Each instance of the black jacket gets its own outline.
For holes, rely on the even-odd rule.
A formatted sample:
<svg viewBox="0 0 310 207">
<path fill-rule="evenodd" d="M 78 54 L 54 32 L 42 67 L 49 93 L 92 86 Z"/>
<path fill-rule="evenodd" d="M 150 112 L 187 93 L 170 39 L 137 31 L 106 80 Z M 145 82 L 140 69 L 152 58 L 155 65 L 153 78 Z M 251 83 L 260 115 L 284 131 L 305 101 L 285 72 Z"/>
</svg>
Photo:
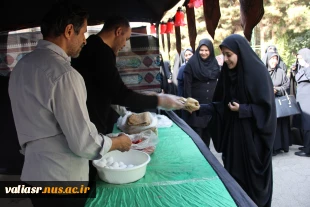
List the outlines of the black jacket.
<svg viewBox="0 0 310 207">
<path fill-rule="evenodd" d="M 116 57 L 112 49 L 106 44 L 103 41 L 98 35 L 92 35 L 87 39 L 87 43 L 82 50 L 79 57 L 75 59 L 72 59 L 72 66 L 83 76 L 87 91 L 87 106 L 90 118 L 97 128 L 99 132 L 103 133 L 107 132 L 108 117 L 111 104 L 116 104 L 118 105 L 136 108 L 156 108 L 158 100 L 156 96 L 149 96 L 140 94 L 130 89 L 124 84 L 116 67 Z"/>
</svg>

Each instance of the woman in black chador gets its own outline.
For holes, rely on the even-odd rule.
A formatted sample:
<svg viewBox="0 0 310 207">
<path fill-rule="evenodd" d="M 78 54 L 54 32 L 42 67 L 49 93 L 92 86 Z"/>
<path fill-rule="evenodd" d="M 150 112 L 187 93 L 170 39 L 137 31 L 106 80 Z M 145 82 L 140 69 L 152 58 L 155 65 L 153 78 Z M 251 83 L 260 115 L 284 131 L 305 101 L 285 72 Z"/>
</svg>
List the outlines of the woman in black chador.
<svg viewBox="0 0 310 207">
<path fill-rule="evenodd" d="M 213 95 L 217 82 L 220 72 L 220 68 L 214 54 L 214 50 L 212 42 L 208 39 L 201 39 L 199 44 L 193 56 L 189 60 L 184 69 L 183 77 L 184 79 L 184 92 L 183 96 L 186 98 L 191 97 L 199 101 L 200 104 L 206 104 L 212 102 Z M 210 116 L 198 117 L 195 111 L 191 114 L 184 112 L 183 117 L 184 119 L 192 129 L 196 131 L 208 147 L 210 143 L 210 137 L 207 128 L 208 121 L 210 118 Z"/>
<path fill-rule="evenodd" d="M 301 125 L 300 127 L 302 131 L 304 140 L 303 141 L 304 147 L 300 148 L 301 151 L 297 152 L 295 152 L 295 155 L 305 157 L 310 157 L 310 104 L 309 106 L 310 98 L 310 49 L 306 48 L 302 48 L 304 49 L 299 50 L 296 57 L 297 57 L 297 66 L 294 70 L 293 68 L 293 73 L 295 77 L 295 81 L 297 82 L 297 90 L 296 99 L 299 104 L 301 108 Z"/>
<path fill-rule="evenodd" d="M 198 113 L 201 115 L 212 114 L 212 118 L 209 127 L 215 148 L 218 152 L 222 152 L 222 157 L 225 168 L 259 207 L 267 207 L 271 206 L 273 181 L 272 176 L 272 156 L 274 139 L 276 128 L 276 112 L 273 85 L 269 74 L 265 66 L 250 46 L 247 40 L 243 37 L 239 35 L 233 34 L 228 37 L 221 43 L 220 47 L 224 56 L 224 63 L 222 69 L 214 95 L 212 104 L 202 104 Z"/>
<path fill-rule="evenodd" d="M 288 91 L 290 84 L 289 80 L 286 75 L 284 71 L 278 65 L 279 60 L 279 56 L 278 53 L 274 52 L 268 52 L 267 55 L 266 62 L 266 66 L 271 77 L 274 87 L 274 92 L 276 97 L 279 97 L 284 96 L 286 91 Z M 289 147 L 291 144 L 290 121 L 289 117 L 284 117 L 282 118 L 278 118 L 277 120 L 277 124 L 275 140 L 273 148 L 273 155 L 278 155 L 276 154 L 280 153 L 282 149 L 285 153 L 289 151 Z"/>
</svg>

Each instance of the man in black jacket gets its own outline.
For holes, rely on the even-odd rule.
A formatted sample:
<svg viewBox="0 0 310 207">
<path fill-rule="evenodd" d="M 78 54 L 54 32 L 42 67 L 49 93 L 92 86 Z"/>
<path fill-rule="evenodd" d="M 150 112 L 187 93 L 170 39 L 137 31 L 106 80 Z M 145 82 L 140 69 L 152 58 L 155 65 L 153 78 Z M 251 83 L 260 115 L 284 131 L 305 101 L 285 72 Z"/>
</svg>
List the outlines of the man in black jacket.
<svg viewBox="0 0 310 207">
<path fill-rule="evenodd" d="M 131 30 L 129 22 L 126 18 L 117 16 L 111 18 L 106 21 L 102 29 L 98 34 L 89 36 L 87 40 L 87 43 L 83 48 L 78 58 L 72 60 L 72 66 L 80 72 L 84 79 L 87 90 L 87 105 L 91 121 L 95 124 L 99 132 L 104 133 L 109 133 L 107 126 L 109 121 L 108 118 L 111 104 L 143 109 L 147 109 L 159 107 L 165 110 L 172 110 L 184 108 L 184 104 L 179 101 L 179 97 L 171 95 L 164 94 L 146 95 L 138 93 L 126 87 L 116 67 L 116 57 L 119 51 L 125 46 L 126 42 L 131 37 Z"/>
</svg>

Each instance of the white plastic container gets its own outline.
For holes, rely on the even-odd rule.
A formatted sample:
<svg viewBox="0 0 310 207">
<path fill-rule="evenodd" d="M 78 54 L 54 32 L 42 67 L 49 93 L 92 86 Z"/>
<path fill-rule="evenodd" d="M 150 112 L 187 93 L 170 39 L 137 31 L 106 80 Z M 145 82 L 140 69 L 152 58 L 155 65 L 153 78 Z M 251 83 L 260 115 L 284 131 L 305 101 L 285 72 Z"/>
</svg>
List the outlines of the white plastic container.
<svg viewBox="0 0 310 207">
<path fill-rule="evenodd" d="M 97 165 L 98 162 L 100 162 L 99 160 L 95 160 L 94 159 L 93 164 L 96 168 L 100 179 L 108 183 L 115 184 L 121 184 L 130 183 L 138 180 L 142 178 L 145 174 L 147 165 L 150 161 L 150 156 L 146 153 L 141 151 L 135 150 L 130 150 L 126 152 L 123 152 L 117 150 L 109 152 L 102 157 L 102 159 L 110 157 L 113 157 L 114 161 L 118 162 L 122 162 L 127 165 L 131 164 L 135 166 L 134 167 L 122 169 L 111 169 L 103 167 Z"/>
</svg>

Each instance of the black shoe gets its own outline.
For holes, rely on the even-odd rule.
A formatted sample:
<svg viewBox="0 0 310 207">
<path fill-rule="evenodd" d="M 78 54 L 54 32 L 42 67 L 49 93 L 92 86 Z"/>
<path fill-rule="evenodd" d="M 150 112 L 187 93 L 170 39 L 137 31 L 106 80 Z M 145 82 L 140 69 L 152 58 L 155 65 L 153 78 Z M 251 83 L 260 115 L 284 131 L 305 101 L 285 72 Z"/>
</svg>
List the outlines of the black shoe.
<svg viewBox="0 0 310 207">
<path fill-rule="evenodd" d="M 302 151 L 298 151 L 300 152 L 295 152 L 295 155 L 303 157 L 310 157 L 310 153 L 306 153 Z"/>
<path fill-rule="evenodd" d="M 302 151 L 303 149 L 304 151 L 305 147 L 299 147 L 298 149 Z"/>
<path fill-rule="evenodd" d="M 282 152 L 279 148 L 278 150 L 274 150 L 272 154 L 272 156 L 276 156 L 276 155 L 281 153 Z"/>
<path fill-rule="evenodd" d="M 281 152 L 281 150 L 276 150 L 275 152 L 274 150 L 272 156 L 275 156 Z"/>
</svg>

